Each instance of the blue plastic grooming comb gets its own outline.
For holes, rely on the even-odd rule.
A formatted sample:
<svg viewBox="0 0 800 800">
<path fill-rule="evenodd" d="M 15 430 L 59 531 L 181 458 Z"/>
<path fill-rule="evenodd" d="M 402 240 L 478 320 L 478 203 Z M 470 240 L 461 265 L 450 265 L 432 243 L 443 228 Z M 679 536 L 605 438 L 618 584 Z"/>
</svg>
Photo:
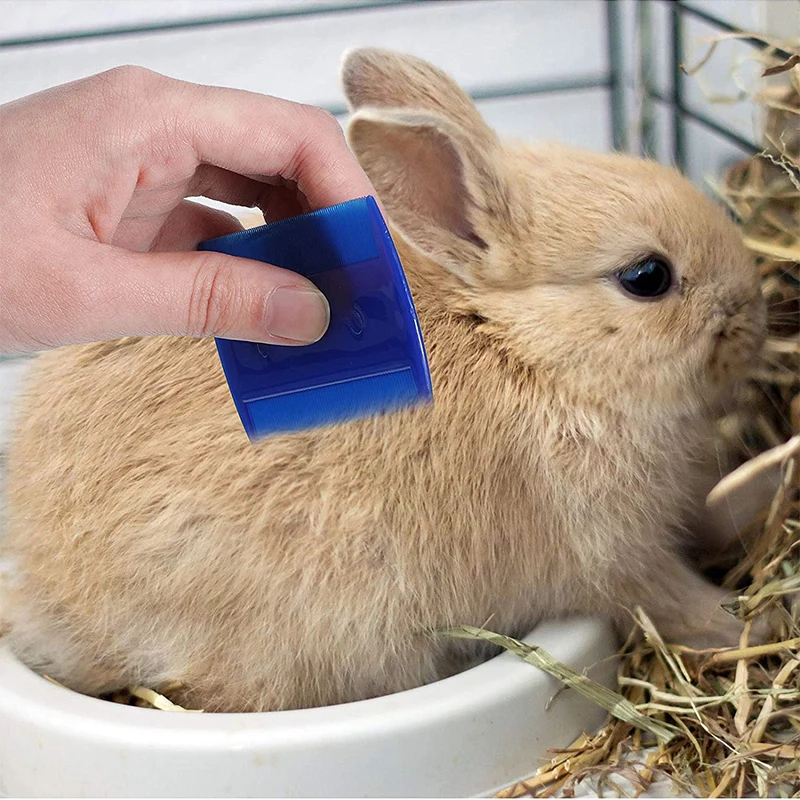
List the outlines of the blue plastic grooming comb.
<svg viewBox="0 0 800 800">
<path fill-rule="evenodd" d="M 217 348 L 235 405 L 250 439 L 339 423 L 387 412 L 432 399 L 430 375 L 419 323 L 400 260 L 385 222 L 373 197 L 364 198 L 201 243 L 198 248 L 261 261 L 292 270 L 310 279 L 327 297 L 331 314 L 328 332 L 316 343 L 302 347 L 278 346 L 217 338 Z"/>
</svg>

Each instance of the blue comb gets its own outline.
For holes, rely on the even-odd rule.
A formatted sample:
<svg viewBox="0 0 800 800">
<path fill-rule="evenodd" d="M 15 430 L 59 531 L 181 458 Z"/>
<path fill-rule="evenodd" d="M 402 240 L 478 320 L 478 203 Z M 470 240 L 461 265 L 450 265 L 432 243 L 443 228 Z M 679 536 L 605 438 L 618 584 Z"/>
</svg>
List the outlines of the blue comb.
<svg viewBox="0 0 800 800">
<path fill-rule="evenodd" d="M 330 326 L 320 341 L 304 347 L 280 346 L 217 338 L 218 352 L 238 414 L 250 439 L 330 425 L 397 410 L 421 402 L 433 401 L 430 375 L 419 323 L 399 257 L 375 199 L 368 197 L 204 242 L 197 248 L 270 263 L 296 272 L 310 279 L 325 295 L 330 305 Z"/>
</svg>

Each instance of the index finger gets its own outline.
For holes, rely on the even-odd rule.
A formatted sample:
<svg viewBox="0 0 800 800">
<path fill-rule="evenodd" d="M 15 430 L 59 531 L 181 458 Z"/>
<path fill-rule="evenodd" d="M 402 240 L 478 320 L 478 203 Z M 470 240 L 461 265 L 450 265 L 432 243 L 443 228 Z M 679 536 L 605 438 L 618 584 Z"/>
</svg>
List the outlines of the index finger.
<svg viewBox="0 0 800 800">
<path fill-rule="evenodd" d="M 247 91 L 175 82 L 171 106 L 177 115 L 177 126 L 184 139 L 190 142 L 199 160 L 247 176 L 277 176 L 295 182 L 313 210 L 375 193 L 374 187 L 347 145 L 341 127 L 332 115 L 321 109 Z"/>
</svg>

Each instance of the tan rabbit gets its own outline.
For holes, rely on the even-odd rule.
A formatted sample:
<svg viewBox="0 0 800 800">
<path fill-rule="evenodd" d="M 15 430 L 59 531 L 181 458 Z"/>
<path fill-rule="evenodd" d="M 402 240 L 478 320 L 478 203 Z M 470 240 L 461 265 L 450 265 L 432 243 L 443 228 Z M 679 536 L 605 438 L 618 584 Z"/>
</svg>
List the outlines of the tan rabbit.
<svg viewBox="0 0 800 800">
<path fill-rule="evenodd" d="M 355 700 L 431 682 L 453 668 L 454 645 L 432 632 L 462 622 L 520 635 L 542 618 L 590 611 L 629 625 L 631 608 L 641 604 L 667 638 L 697 645 L 736 644 L 742 625 L 719 607 L 722 594 L 680 557 L 683 521 L 702 503 L 712 408 L 722 401 L 760 348 L 764 313 L 755 270 L 727 217 L 672 169 L 619 155 L 597 155 L 557 146 L 533 147 L 499 141 L 468 98 L 446 75 L 417 58 L 365 48 L 346 56 L 343 83 L 354 113 L 349 140 L 382 197 L 415 297 L 431 365 L 436 404 L 381 418 L 249 444 L 241 428 L 211 340 L 136 337 L 42 354 L 25 398 L 10 457 L 7 549 L 17 568 L 6 602 L 13 646 L 25 661 L 82 692 L 97 693 L 132 683 L 184 682 L 187 705 L 222 711 L 282 709 Z"/>
</svg>

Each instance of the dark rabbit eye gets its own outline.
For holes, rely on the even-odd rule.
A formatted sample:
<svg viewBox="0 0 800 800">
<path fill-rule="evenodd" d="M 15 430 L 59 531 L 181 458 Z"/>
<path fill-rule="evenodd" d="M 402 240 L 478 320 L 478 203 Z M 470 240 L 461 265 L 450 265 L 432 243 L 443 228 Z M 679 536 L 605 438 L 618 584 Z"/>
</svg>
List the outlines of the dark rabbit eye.
<svg viewBox="0 0 800 800">
<path fill-rule="evenodd" d="M 647 298 L 654 298 L 664 295 L 670 288 L 672 284 L 672 272 L 669 264 L 661 258 L 653 256 L 647 258 L 616 273 L 616 277 L 623 290 L 636 297 Z"/>
</svg>

